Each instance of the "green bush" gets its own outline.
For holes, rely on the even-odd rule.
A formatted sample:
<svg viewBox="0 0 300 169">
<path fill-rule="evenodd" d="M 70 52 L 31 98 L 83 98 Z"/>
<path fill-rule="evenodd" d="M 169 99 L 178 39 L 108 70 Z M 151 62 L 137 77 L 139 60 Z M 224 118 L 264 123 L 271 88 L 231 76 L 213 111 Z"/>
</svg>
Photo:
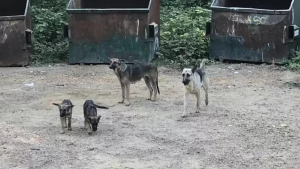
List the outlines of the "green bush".
<svg viewBox="0 0 300 169">
<path fill-rule="evenodd" d="M 202 59 L 208 56 L 208 50 L 209 44 L 205 34 L 206 22 L 210 20 L 210 16 L 211 14 L 209 10 L 198 7 L 192 8 L 187 8 L 165 7 L 161 9 L 161 37 L 160 57 L 164 59 L 173 61 L 178 63 L 184 65 L 199 63 L 201 59 Z"/>
<path fill-rule="evenodd" d="M 174 6 L 161 7 L 161 45 L 160 50 L 162 58 L 175 61 L 179 63 L 185 64 L 197 62 L 203 57 L 207 56 L 208 42 L 205 36 L 205 23 L 210 19 L 210 13 L 208 10 L 198 7 L 186 7 L 189 6 L 203 5 L 205 1 L 187 0 L 163 0 L 162 5 L 173 4 Z M 49 63 L 67 61 L 68 57 L 68 44 L 67 40 L 63 38 L 62 31 L 63 27 L 67 22 L 66 6 L 69 0 L 54 0 L 50 1 L 38 0 L 31 0 L 32 10 L 33 38 L 34 55 L 32 61 L 34 63 Z"/>
<path fill-rule="evenodd" d="M 33 36 L 33 40 L 34 54 L 32 60 L 33 63 L 49 63 L 65 61 L 67 60 L 68 53 L 67 42 L 63 37 L 62 31 L 65 24 L 67 24 L 66 4 L 68 3 L 68 0 L 56 0 L 50 1 L 36 0 L 32 0 L 32 14 Z"/>
<path fill-rule="evenodd" d="M 283 64 L 287 65 L 288 68 L 294 70 L 300 70 L 300 51 L 294 51 L 293 49 L 292 53 L 292 57 L 291 60 L 290 60 Z"/>
<path fill-rule="evenodd" d="M 162 0 L 161 3 L 162 6 L 171 6 L 180 7 L 178 6 L 187 7 L 195 7 L 199 6 L 201 7 L 208 8 L 212 0 Z"/>
</svg>

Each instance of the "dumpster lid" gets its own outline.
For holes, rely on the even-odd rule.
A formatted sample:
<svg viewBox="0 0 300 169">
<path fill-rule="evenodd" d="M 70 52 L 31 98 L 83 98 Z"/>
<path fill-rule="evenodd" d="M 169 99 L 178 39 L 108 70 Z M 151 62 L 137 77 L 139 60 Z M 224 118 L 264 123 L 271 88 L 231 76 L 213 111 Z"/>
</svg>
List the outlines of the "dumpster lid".
<svg viewBox="0 0 300 169">
<path fill-rule="evenodd" d="M 294 2 L 294 0 L 283 0 L 279 1 L 267 0 L 255 0 L 251 1 L 239 0 L 214 0 L 210 7 L 212 10 L 225 11 L 237 12 L 252 13 L 273 14 L 286 14 L 290 12 L 293 6 Z"/>
<path fill-rule="evenodd" d="M 68 5 L 67 8 L 67 13 L 149 13 L 150 8 L 152 3 L 152 0 L 70 0 Z"/>
<path fill-rule="evenodd" d="M 5 21 L 12 20 L 22 20 L 26 17 L 25 16 L 27 13 L 29 5 L 29 0 L 1 0 L 0 3 L 0 20 L 2 21 L 7 20 Z"/>
</svg>

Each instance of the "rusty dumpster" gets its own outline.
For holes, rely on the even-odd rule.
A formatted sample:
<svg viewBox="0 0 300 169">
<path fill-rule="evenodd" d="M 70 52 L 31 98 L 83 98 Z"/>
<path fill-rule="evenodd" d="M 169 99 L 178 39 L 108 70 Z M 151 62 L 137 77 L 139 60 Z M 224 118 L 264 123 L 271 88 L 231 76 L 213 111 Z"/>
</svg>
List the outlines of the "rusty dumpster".
<svg viewBox="0 0 300 169">
<path fill-rule="evenodd" d="M 159 29 L 160 15 L 159 0 L 70 0 L 67 7 L 68 19 L 68 24 L 64 28 L 64 34 L 69 42 L 69 64 L 76 64 L 80 63 L 87 64 L 108 63 L 109 61 L 108 57 L 112 58 L 115 57 L 123 59 L 127 62 L 130 62 L 135 60 L 143 62 L 150 62 L 155 56 L 158 50 L 159 44 Z"/>
<path fill-rule="evenodd" d="M 29 0 L 1 0 L 0 3 L 0 66 L 25 66 L 29 64 L 29 54 L 32 53 L 31 38 L 31 14 Z"/>
<path fill-rule="evenodd" d="M 293 50 L 299 50 L 300 45 L 299 40 L 300 12 L 300 0 L 256 0 L 252 1 L 232 0 L 214 0 L 211 6 L 212 14 L 211 22 L 207 23 L 207 34 L 210 38 L 210 57 L 216 59 L 254 62 L 263 63 L 280 63 L 289 59 Z"/>
</svg>

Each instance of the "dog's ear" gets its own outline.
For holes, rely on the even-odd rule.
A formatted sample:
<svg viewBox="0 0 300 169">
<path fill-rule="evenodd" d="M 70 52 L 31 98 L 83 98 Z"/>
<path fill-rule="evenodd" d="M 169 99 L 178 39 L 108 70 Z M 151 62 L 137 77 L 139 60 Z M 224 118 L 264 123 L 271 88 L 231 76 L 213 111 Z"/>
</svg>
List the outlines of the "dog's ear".
<svg viewBox="0 0 300 169">
<path fill-rule="evenodd" d="M 59 107 L 60 105 L 61 104 L 54 103 L 52 104 Z"/>
<path fill-rule="evenodd" d="M 192 73 L 194 73 L 196 71 L 197 67 L 197 65 L 195 65 L 192 69 Z"/>
<path fill-rule="evenodd" d="M 70 106 L 68 107 L 71 108 L 72 108 L 76 105 L 72 105 Z"/>
</svg>

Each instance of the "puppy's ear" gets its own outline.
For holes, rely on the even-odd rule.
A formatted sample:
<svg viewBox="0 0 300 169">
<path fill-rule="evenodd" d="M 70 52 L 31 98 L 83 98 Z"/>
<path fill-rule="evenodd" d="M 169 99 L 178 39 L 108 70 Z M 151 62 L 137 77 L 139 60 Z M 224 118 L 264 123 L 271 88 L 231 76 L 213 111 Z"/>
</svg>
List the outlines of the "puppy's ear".
<svg viewBox="0 0 300 169">
<path fill-rule="evenodd" d="M 192 73 L 194 73 L 196 71 L 197 67 L 197 65 L 195 65 L 192 69 Z"/>
<path fill-rule="evenodd" d="M 54 103 L 53 104 L 53 105 L 58 106 L 60 106 L 60 104 Z"/>
<path fill-rule="evenodd" d="M 72 108 L 76 105 L 72 105 L 70 106 L 68 107 L 71 108 Z"/>
</svg>

